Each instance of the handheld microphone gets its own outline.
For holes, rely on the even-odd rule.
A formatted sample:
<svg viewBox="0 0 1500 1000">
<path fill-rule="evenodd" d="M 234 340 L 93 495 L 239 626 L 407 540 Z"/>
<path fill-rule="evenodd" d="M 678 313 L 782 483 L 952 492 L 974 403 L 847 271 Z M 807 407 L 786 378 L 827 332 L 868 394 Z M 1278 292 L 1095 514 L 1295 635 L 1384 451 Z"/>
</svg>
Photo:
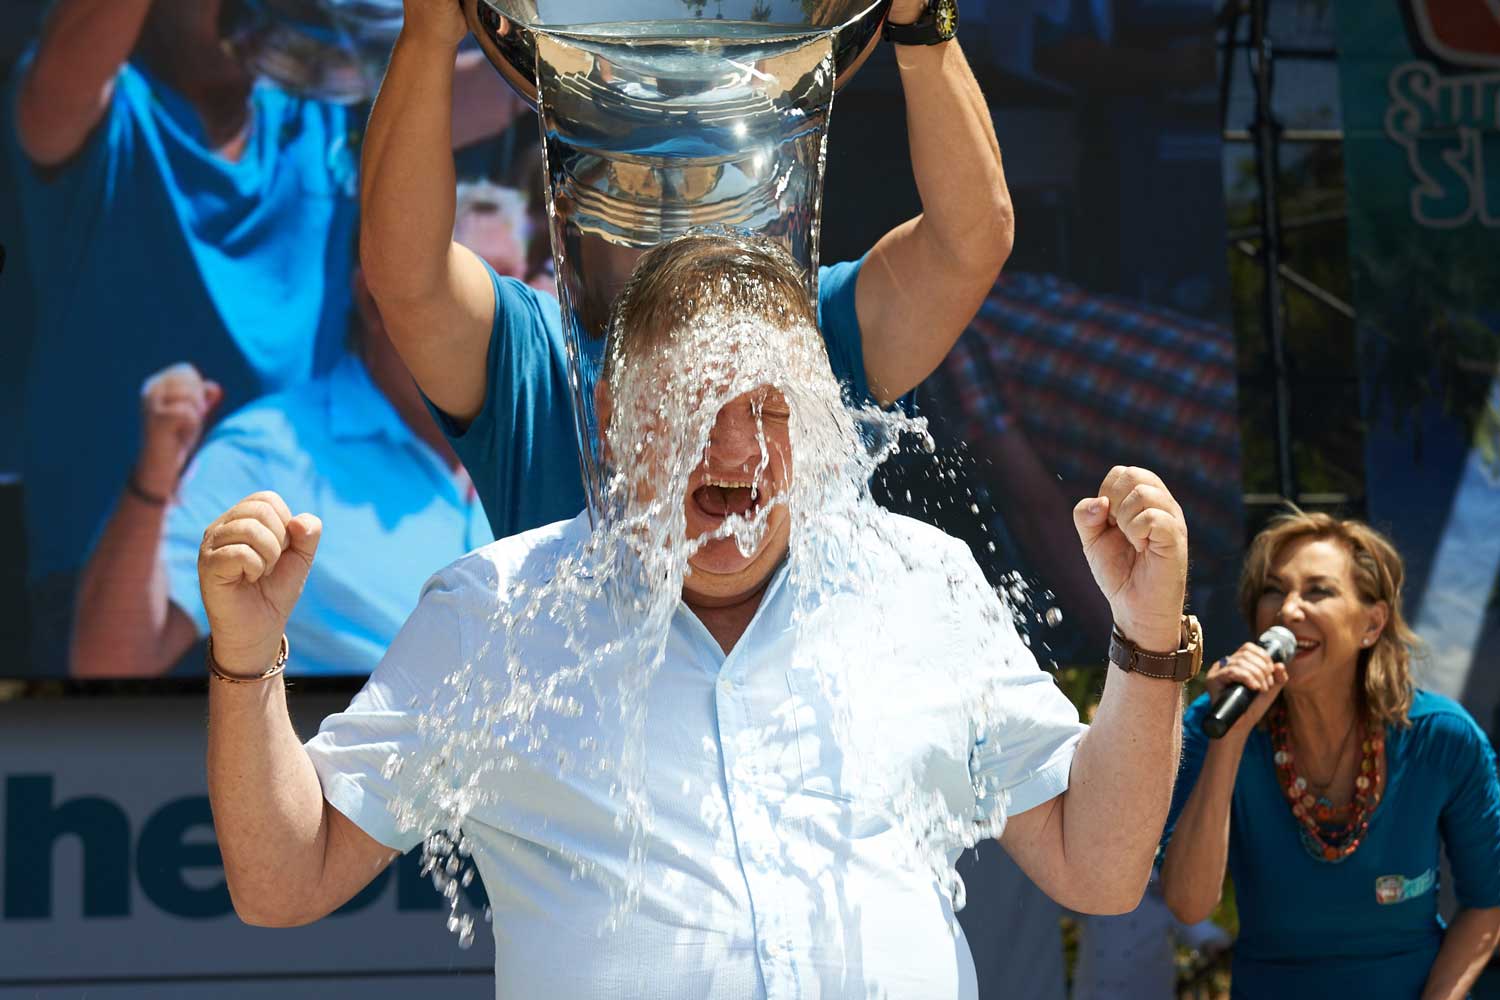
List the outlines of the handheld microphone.
<svg viewBox="0 0 1500 1000">
<path fill-rule="evenodd" d="M 1222 691 L 1211 707 L 1202 724 L 1203 733 L 1214 739 L 1221 738 L 1241 717 L 1259 692 L 1240 684 L 1231 684 Z M 1276 663 L 1286 663 L 1295 653 L 1297 640 L 1289 630 L 1282 626 L 1271 626 L 1256 641 Z"/>
</svg>

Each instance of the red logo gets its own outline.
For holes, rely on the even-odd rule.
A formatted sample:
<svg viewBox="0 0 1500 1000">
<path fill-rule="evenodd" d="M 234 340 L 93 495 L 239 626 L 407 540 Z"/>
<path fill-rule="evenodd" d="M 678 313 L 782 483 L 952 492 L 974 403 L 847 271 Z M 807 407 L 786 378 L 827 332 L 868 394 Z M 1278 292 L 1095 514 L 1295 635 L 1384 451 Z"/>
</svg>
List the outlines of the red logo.
<svg viewBox="0 0 1500 1000">
<path fill-rule="evenodd" d="M 1500 69 L 1500 0 L 1407 0 L 1414 47 L 1436 61 L 1457 69 Z"/>
</svg>

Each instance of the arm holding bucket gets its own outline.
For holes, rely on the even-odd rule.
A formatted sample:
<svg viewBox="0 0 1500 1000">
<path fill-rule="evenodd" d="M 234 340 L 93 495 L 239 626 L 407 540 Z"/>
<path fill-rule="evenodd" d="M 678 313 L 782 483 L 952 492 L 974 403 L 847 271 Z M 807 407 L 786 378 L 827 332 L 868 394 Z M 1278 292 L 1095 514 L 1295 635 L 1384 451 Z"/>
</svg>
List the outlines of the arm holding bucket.
<svg viewBox="0 0 1500 1000">
<path fill-rule="evenodd" d="M 59 167 L 79 152 L 109 107 L 117 74 L 139 38 L 151 5 L 150 0 L 66 0 L 53 6 L 43 26 L 40 45 L 24 73 L 18 93 L 16 126 L 21 147 L 32 162 L 42 167 Z"/>
<path fill-rule="evenodd" d="M 457 4 L 440 0 L 407 0 L 405 22 L 372 112 L 363 151 L 361 203 L 362 219 L 360 255 L 367 283 L 399 353 L 428 398 L 459 423 L 470 421 L 483 405 L 486 388 L 486 360 L 495 307 L 493 286 L 481 260 L 452 240 L 455 210 L 455 170 L 452 156 L 455 52 L 467 29 Z"/>
<path fill-rule="evenodd" d="M 857 302 L 868 380 L 877 398 L 889 403 L 914 387 L 936 368 L 979 309 L 1011 251 L 1014 237 L 1014 217 L 999 148 L 987 104 L 956 40 L 930 46 L 898 45 L 895 51 L 904 89 L 913 171 L 924 212 L 881 237 L 866 259 L 857 282 Z M 890 14 L 895 23 L 914 21 L 923 7 L 921 0 L 898 0 Z"/>
</svg>

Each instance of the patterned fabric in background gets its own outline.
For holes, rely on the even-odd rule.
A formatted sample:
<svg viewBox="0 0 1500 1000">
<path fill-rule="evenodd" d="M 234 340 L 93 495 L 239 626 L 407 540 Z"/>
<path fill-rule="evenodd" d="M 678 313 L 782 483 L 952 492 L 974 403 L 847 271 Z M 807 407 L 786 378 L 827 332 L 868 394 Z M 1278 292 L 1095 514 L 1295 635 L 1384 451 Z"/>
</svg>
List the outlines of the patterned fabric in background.
<svg viewBox="0 0 1500 1000">
<path fill-rule="evenodd" d="M 1161 476 L 1185 510 L 1195 551 L 1238 559 L 1243 543 L 1234 337 L 1230 328 L 1113 297 L 1094 294 L 1049 275 L 1006 274 L 997 282 L 978 315 L 942 365 L 954 393 L 949 416 L 964 439 L 974 441 L 1019 427 L 1043 462 L 1078 497 L 1094 490 L 1108 469 L 1119 463 L 1145 466 Z"/>
</svg>

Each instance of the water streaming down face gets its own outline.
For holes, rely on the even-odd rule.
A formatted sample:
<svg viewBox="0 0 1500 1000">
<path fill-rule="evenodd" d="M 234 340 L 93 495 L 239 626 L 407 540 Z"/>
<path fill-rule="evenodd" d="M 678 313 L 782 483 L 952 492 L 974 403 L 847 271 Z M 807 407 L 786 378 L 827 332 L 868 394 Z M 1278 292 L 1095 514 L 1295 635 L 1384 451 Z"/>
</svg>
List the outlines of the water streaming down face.
<svg viewBox="0 0 1500 1000">
<path fill-rule="evenodd" d="M 647 727 L 671 727 L 674 719 L 648 717 L 649 695 L 665 654 L 669 629 L 681 609 L 753 599 L 774 571 L 784 572 L 795 601 L 791 627 L 798 630 L 794 668 L 816 679 L 816 710 L 841 753 L 839 782 L 861 790 L 858 808 L 900 832 L 909 865 L 926 870 L 962 906 L 962 886 L 951 865 L 958 850 L 1001 831 L 1005 808 L 974 808 L 989 792 L 977 786 L 967 798 L 925 783 L 920 758 L 882 755 L 881 719 L 867 710 L 874 694 L 906 685 L 918 697 L 935 698 L 982 735 L 994 710 L 990 680 L 1007 667 L 1003 645 L 982 639 L 1012 625 L 1005 604 L 948 550 L 913 551 L 891 535 L 890 519 L 870 499 L 867 483 L 875 468 L 905 440 L 931 450 L 923 421 L 894 412 L 846 408 L 809 309 L 788 307 L 783 290 L 729 273 L 677 290 L 650 327 L 611 340 L 602 410 L 608 415 L 603 518 L 580 547 L 557 558 L 540 586 L 503 593 L 474 661 L 498 653 L 503 678 L 458 664 L 420 716 L 425 748 L 409 760 L 392 758 L 387 775 L 411 766 L 412 799 L 398 803 L 398 819 L 425 832 L 425 863 L 452 906 L 449 925 L 467 943 L 475 928 L 460 891 L 471 877 L 465 818 L 492 803 L 494 773 L 522 767 L 608 778 L 619 829 L 629 835 L 629 856 L 624 867 L 605 868 L 589 857 L 567 857 L 578 877 L 597 879 L 613 900 L 607 925 L 625 919 L 640 902 L 655 813 L 648 789 Z M 862 659 L 831 642 L 830 618 L 892 603 L 917 572 L 948 587 L 941 600 L 954 620 L 987 623 L 947 651 L 939 674 L 912 677 L 899 640 L 874 616 Z M 540 636 L 550 636 L 556 653 L 543 668 L 522 654 Z M 609 746 L 587 734 L 616 720 L 623 737 Z M 959 635 L 935 622 L 934 644 Z M 606 630 L 584 627 L 602 611 L 611 623 Z"/>
</svg>

